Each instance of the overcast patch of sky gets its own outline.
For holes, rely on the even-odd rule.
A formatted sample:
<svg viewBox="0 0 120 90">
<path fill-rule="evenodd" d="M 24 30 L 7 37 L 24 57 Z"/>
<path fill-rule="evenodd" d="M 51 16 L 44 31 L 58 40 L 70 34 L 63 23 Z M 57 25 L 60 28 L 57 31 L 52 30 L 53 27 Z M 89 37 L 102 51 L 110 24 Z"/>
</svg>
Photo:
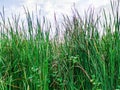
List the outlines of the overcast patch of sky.
<svg viewBox="0 0 120 90">
<path fill-rule="evenodd" d="M 109 0 L 101 0 L 103 1 L 99 0 L 0 0 L 0 9 L 1 9 L 3 5 L 5 8 L 6 13 L 8 16 L 12 13 L 17 14 L 21 13 L 22 16 L 20 16 L 24 18 L 24 14 L 25 16 L 23 6 L 27 7 L 31 13 L 33 11 L 34 13 L 36 9 L 36 4 L 37 6 L 37 8 L 40 9 L 41 9 L 43 15 L 44 15 L 49 19 L 53 19 L 50 17 L 53 17 L 54 13 L 54 12 L 59 15 L 62 13 L 63 14 L 71 15 L 72 14 L 71 9 L 71 8 L 73 5 L 73 3 L 75 3 L 77 8 L 78 8 L 79 12 L 81 12 L 82 16 L 83 14 L 85 9 L 86 9 L 90 6 L 94 7 L 95 8 L 102 7 L 100 6 L 105 5 L 109 3 Z"/>
<path fill-rule="evenodd" d="M 25 17 L 25 11 L 23 7 L 24 5 L 27 9 L 28 8 L 29 11 L 34 13 L 35 15 L 36 13 L 36 7 L 37 5 L 37 9 L 40 10 L 42 15 L 48 18 L 48 20 L 53 21 L 54 17 L 54 13 L 56 13 L 58 21 L 62 21 L 62 14 L 70 16 L 73 14 L 71 10 L 71 9 L 75 3 L 75 6 L 79 12 L 81 16 L 84 16 L 84 11 L 88 9 L 89 8 L 94 8 L 97 13 L 99 13 L 99 11 L 102 7 L 103 8 L 107 7 L 107 11 L 109 9 L 110 5 L 110 0 L 0 0 L 0 11 L 2 11 L 2 7 L 4 6 L 6 15 L 6 17 L 11 17 L 11 14 L 16 14 L 16 15 L 20 14 L 20 16 L 24 21 Z"/>
</svg>

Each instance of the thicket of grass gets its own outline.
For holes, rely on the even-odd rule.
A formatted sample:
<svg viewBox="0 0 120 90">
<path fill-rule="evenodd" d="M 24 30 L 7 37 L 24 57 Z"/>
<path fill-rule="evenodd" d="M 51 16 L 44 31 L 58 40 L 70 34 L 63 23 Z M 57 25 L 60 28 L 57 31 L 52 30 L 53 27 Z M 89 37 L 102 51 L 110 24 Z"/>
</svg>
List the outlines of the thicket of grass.
<svg viewBox="0 0 120 90">
<path fill-rule="evenodd" d="M 33 21 L 29 12 L 26 10 L 26 17 L 28 28 L 26 29 L 24 24 L 19 28 L 19 18 L 15 17 L 14 16 L 13 23 L 8 19 L 8 25 L 6 22 L 4 12 L 2 12 L 1 17 L 2 21 L 0 21 L 1 24 L 0 29 L 0 86 L 0 90 L 120 90 L 120 33 L 119 28 L 120 24 L 119 17 L 119 0 L 115 4 L 111 1 L 111 9 L 113 12 L 108 15 L 104 11 L 102 16 L 95 16 L 97 18 L 94 18 L 94 11 L 92 9 L 86 14 L 84 18 L 81 17 L 76 9 L 73 10 L 74 13 L 73 20 L 66 16 L 62 16 L 64 17 L 63 25 L 65 30 L 63 37 L 64 41 L 60 42 L 59 36 L 56 35 L 53 40 L 50 40 L 50 32 L 51 28 L 47 26 L 46 21 L 41 25 L 40 19 L 36 17 L 36 25 L 34 25 Z M 99 27 L 104 30 L 102 36 L 100 36 Z M 45 26 L 48 31 L 43 32 L 43 29 Z M 55 28 L 58 30 L 60 28 Z M 103 22 L 100 18 L 102 18 Z"/>
</svg>

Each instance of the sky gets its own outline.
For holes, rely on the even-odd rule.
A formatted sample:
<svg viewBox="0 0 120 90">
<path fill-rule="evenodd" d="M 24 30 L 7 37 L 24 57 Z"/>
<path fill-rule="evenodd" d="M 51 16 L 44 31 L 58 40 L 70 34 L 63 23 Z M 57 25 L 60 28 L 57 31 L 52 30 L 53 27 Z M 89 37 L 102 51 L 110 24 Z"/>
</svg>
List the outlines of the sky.
<svg viewBox="0 0 120 90">
<path fill-rule="evenodd" d="M 62 15 L 66 15 L 70 16 L 68 17 L 73 16 L 72 9 L 74 6 L 75 4 L 75 7 L 79 12 L 80 15 L 84 17 L 85 10 L 87 13 L 88 8 L 93 8 L 96 14 L 99 14 L 99 12 L 102 8 L 106 8 L 108 12 L 110 8 L 110 0 L 0 0 L 0 12 L 2 12 L 2 9 L 4 5 L 5 17 L 11 19 L 12 19 L 12 15 L 14 15 L 18 16 L 20 13 L 20 18 L 23 22 L 25 20 L 26 16 L 24 7 L 28 9 L 30 13 L 34 13 L 34 15 L 38 14 L 42 16 L 44 16 L 50 21 L 53 28 L 53 32 L 52 33 L 56 32 L 55 31 L 54 28 L 55 30 L 54 14 L 56 14 L 56 16 L 58 23 L 62 22 Z M 117 0 L 112 0 L 115 1 Z M 0 19 L 1 21 L 1 17 Z M 36 12 L 37 11 L 39 12 Z"/>
<path fill-rule="evenodd" d="M 37 9 L 41 11 L 41 15 L 47 16 L 46 17 L 50 20 L 52 20 L 54 16 L 54 13 L 56 13 L 58 17 L 59 20 L 60 18 L 59 16 L 63 14 L 66 15 L 72 15 L 71 9 L 75 3 L 75 6 L 79 11 L 81 15 L 83 15 L 85 10 L 86 10 L 90 7 L 92 7 L 97 10 L 98 9 L 101 7 L 107 6 L 109 4 L 109 0 L 0 0 L 0 11 L 2 11 L 2 8 L 4 5 L 6 16 L 9 17 L 13 14 L 18 14 L 16 15 L 20 14 L 21 16 L 21 18 L 25 18 L 25 11 L 23 7 L 23 6 L 27 8 L 29 8 L 27 9 L 31 12 L 35 12 L 34 13 L 36 12 L 36 7 L 37 5 Z"/>
</svg>

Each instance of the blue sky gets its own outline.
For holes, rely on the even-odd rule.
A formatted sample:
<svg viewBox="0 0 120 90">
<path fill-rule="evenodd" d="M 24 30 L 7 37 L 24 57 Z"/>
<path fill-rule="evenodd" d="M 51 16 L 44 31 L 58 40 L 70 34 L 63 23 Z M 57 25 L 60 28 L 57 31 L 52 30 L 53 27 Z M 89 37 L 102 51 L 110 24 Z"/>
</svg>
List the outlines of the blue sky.
<svg viewBox="0 0 120 90">
<path fill-rule="evenodd" d="M 21 0 L 0 0 L 0 6 L 4 6 L 3 5 L 7 8 L 9 8 L 13 5 L 17 5 L 15 6 L 19 5 L 20 1 Z"/>
<path fill-rule="evenodd" d="M 11 20 L 12 14 L 14 15 L 14 14 L 18 15 L 20 14 L 21 19 L 24 20 L 25 20 L 26 16 L 25 17 L 25 12 L 23 6 L 27 7 L 29 11 L 34 13 L 35 15 L 36 13 L 36 7 L 37 5 L 37 9 L 41 11 L 41 15 L 46 16 L 48 20 L 52 22 L 53 27 L 55 27 L 54 24 L 55 24 L 54 21 L 54 13 L 56 13 L 57 21 L 60 22 L 62 21 L 62 14 L 66 15 L 67 14 L 68 16 L 72 16 L 72 12 L 71 9 L 75 3 L 75 6 L 79 12 L 81 16 L 84 16 L 84 12 L 89 8 L 94 8 L 95 12 L 95 13 L 99 14 L 99 10 L 102 8 L 107 8 L 108 11 L 110 8 L 110 0 L 0 0 L 0 11 L 2 11 L 2 9 L 3 5 L 5 9 L 6 19 L 8 16 Z M 54 29 L 53 32 L 54 34 Z"/>
<path fill-rule="evenodd" d="M 36 8 L 36 4 L 37 6 L 37 7 L 40 11 L 41 9 L 41 14 L 46 16 L 49 19 L 53 19 L 51 18 L 54 14 L 54 12 L 58 15 L 62 14 L 60 13 L 64 14 L 71 15 L 71 8 L 75 2 L 76 6 L 81 14 L 82 16 L 84 12 L 84 9 L 85 11 L 88 7 L 92 7 L 96 9 L 96 10 L 100 8 L 100 7 L 107 6 L 109 2 L 109 0 L 0 0 L 0 11 L 2 11 L 2 6 L 6 7 L 5 8 L 5 12 L 8 17 L 13 13 L 14 14 L 19 14 L 19 13 L 21 14 L 21 18 L 24 18 L 25 16 L 23 6 L 27 7 L 28 8 L 30 12 L 35 12 Z"/>
</svg>

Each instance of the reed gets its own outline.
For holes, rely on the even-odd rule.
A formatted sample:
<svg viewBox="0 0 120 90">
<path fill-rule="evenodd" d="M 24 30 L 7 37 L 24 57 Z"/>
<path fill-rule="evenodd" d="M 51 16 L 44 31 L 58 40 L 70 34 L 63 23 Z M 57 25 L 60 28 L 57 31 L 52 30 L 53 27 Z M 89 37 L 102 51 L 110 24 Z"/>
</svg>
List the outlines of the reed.
<svg viewBox="0 0 120 90">
<path fill-rule="evenodd" d="M 5 20 L 5 11 L 1 12 L 0 31 L 0 86 L 0 90 L 119 90 L 120 88 L 120 56 L 119 58 L 120 52 L 120 31 L 119 25 L 120 27 L 119 14 L 119 0 L 115 2 L 111 2 L 111 12 L 108 16 L 105 10 L 103 10 L 102 15 L 98 15 L 94 14 L 94 10 L 90 8 L 84 18 L 82 18 L 76 8 L 73 9 L 73 16 L 71 20 L 70 17 L 63 15 L 64 19 L 62 23 L 63 27 L 62 30 L 59 27 L 57 32 L 55 36 L 52 40 L 50 38 L 51 24 L 48 25 L 48 20 L 43 17 L 42 19 L 44 20 L 41 25 L 41 19 L 37 16 L 34 21 L 32 17 L 28 10 L 25 10 L 26 14 L 26 23 L 22 22 L 22 26 L 19 26 L 20 21 L 20 17 L 14 17 L 12 21 L 10 20 Z M 59 32 L 65 30 L 62 39 L 63 40 L 61 43 L 59 36 Z M 100 36 L 100 30 L 104 31 Z M 60 24 L 56 23 L 56 27 Z M 44 27 L 46 30 L 48 31 L 44 31 Z M 55 20 L 56 22 L 56 17 Z"/>
</svg>

